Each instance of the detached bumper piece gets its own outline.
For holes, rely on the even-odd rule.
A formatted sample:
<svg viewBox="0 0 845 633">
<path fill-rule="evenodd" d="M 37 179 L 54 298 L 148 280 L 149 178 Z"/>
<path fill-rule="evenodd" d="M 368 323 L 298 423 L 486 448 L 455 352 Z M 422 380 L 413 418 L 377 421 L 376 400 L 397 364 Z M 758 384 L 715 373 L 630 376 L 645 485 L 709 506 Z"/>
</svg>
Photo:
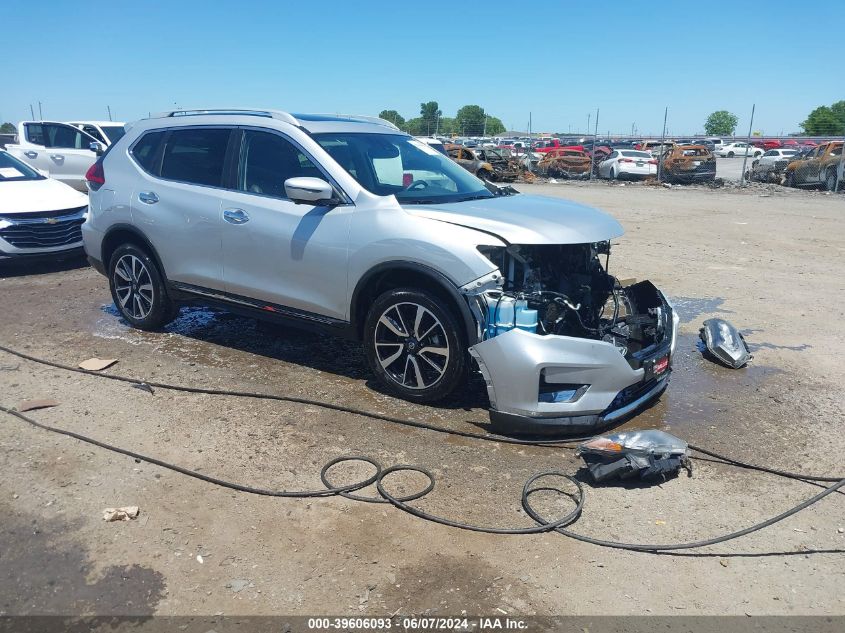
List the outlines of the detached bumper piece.
<svg viewBox="0 0 845 633">
<path fill-rule="evenodd" d="M 705 356 L 709 357 L 719 363 L 735 370 L 746 365 L 753 357 L 741 333 L 730 323 L 722 319 L 715 318 L 704 321 L 703 326 L 700 330 L 700 337 L 705 346 Z"/>
<path fill-rule="evenodd" d="M 691 473 L 688 444 L 675 436 L 659 430 L 647 430 L 645 431 L 622 432 L 594 438 L 579 445 L 576 454 L 583 458 L 594 481 L 598 483 L 617 479 L 624 480 L 636 478 L 644 480 L 659 479 L 664 480 L 669 476 L 675 476 L 683 467 Z"/>
</svg>

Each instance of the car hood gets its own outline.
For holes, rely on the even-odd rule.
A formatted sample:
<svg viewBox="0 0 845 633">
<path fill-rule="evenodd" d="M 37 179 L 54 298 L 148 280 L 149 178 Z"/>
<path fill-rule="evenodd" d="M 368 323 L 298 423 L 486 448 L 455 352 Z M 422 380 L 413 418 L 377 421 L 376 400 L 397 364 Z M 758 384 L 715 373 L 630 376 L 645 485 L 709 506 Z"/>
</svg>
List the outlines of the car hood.
<svg viewBox="0 0 845 633">
<path fill-rule="evenodd" d="M 50 178 L 40 180 L 0 181 L 0 214 L 6 215 L 20 213 L 27 213 L 78 208 L 88 205 L 88 197 L 65 184 Z"/>
<path fill-rule="evenodd" d="M 402 205 L 407 213 L 417 216 L 470 228 L 494 235 L 510 244 L 576 244 L 602 242 L 620 236 L 625 232 L 619 222 L 609 215 L 596 209 L 559 198 L 519 194 L 471 201 L 431 205 Z"/>
</svg>

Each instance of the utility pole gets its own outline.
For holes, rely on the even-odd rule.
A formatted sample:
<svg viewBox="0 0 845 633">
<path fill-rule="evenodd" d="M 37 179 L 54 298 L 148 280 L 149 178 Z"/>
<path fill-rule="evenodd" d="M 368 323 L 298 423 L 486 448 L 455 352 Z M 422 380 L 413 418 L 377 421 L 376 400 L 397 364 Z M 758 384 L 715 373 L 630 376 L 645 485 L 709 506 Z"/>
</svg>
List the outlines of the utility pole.
<svg viewBox="0 0 845 633">
<path fill-rule="evenodd" d="M 108 117 L 109 115 L 109 121 L 113 121 L 112 116 L 112 115 L 109 104 L 108 106 L 107 104 Z"/>
<path fill-rule="evenodd" d="M 750 141 L 752 132 L 754 115 L 755 111 L 756 104 L 752 104 L 752 110 L 748 134 L 746 142 L 746 147 L 743 162 L 741 178 L 741 186 L 745 186 L 746 182 L 745 174 L 748 155 L 750 147 Z"/>
<path fill-rule="evenodd" d="M 39 120 L 43 121 L 42 106 L 42 102 L 40 101 L 38 101 L 39 109 Z"/>
<path fill-rule="evenodd" d="M 666 129 L 668 113 L 668 106 L 666 106 L 664 114 L 664 122 L 663 126 L 658 164 L 658 182 L 662 182 L 663 172 L 663 158 L 664 146 L 666 134 Z"/>
<path fill-rule="evenodd" d="M 588 113 L 587 118 L 587 126 L 586 130 L 585 137 L 589 135 L 590 125 L 591 117 L 591 113 Z"/>
<path fill-rule="evenodd" d="M 845 169 L 845 136 L 843 139 L 843 147 L 840 153 L 840 159 L 839 161 L 835 179 L 834 192 L 838 191 L 842 184 L 842 178 L 845 173 L 843 170 Z"/>
<path fill-rule="evenodd" d="M 488 117 L 485 113 L 484 123 L 483 132 L 482 136 L 486 138 L 487 124 Z"/>
<path fill-rule="evenodd" d="M 599 119 L 599 109 L 597 108 L 595 123 L 595 129 L 592 149 L 591 156 L 591 162 L 589 178 L 591 181 L 593 180 L 594 164 L 596 149 L 597 134 Z"/>
<path fill-rule="evenodd" d="M 31 104 L 30 103 L 31 119 L 31 120 L 35 120 L 33 105 Z"/>
</svg>

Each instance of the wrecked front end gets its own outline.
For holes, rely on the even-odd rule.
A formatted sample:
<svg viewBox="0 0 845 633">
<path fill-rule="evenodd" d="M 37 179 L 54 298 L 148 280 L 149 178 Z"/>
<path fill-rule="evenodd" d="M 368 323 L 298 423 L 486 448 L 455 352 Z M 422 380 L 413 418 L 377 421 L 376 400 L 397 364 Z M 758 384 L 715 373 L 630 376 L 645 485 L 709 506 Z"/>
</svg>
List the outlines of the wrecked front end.
<svg viewBox="0 0 845 633">
<path fill-rule="evenodd" d="M 494 430 L 527 434 L 591 432 L 611 424 L 636 411 L 661 394 L 668 385 L 678 323 L 677 316 L 663 294 L 649 281 L 625 284 L 607 272 L 610 242 L 592 244 L 483 246 L 478 249 L 499 268 L 480 286 L 476 283 L 463 289 L 481 326 L 481 341 L 469 348 L 485 380 L 491 405 L 490 417 Z"/>
</svg>

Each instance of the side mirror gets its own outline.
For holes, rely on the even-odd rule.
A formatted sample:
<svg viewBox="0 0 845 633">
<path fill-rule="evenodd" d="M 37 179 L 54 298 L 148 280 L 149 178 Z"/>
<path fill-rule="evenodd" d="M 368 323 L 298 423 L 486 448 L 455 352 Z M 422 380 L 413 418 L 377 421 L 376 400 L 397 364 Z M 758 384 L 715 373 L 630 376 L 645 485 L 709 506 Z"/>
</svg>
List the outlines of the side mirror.
<svg viewBox="0 0 845 633">
<path fill-rule="evenodd" d="M 93 142 L 89 144 L 89 149 L 94 152 L 97 156 L 101 156 L 104 154 L 105 150 L 102 143 L 98 142 Z"/>
<path fill-rule="evenodd" d="M 308 204 L 317 205 L 338 204 L 332 187 L 329 183 L 319 178 L 309 177 L 294 177 L 286 180 L 284 184 L 286 195 L 290 200 L 297 204 Z"/>
</svg>

